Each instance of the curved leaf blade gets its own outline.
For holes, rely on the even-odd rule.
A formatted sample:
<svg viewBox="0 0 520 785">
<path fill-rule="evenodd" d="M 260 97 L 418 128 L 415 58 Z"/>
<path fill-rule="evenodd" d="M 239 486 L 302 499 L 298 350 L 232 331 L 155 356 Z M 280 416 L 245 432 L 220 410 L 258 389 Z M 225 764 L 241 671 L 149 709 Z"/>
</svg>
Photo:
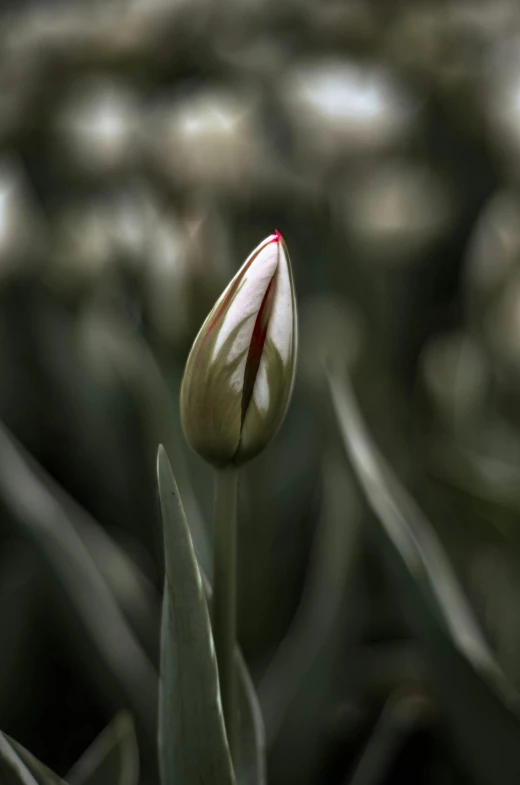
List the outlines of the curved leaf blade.
<svg viewBox="0 0 520 785">
<path fill-rule="evenodd" d="M 162 785 L 177 785 L 181 783 L 197 783 L 201 785 L 234 785 L 235 779 L 227 742 L 221 706 L 216 662 L 208 610 L 201 577 L 188 527 L 172 470 L 164 448 L 160 445 L 157 460 L 157 469 L 164 531 L 166 572 L 161 635 L 161 662 L 159 704 L 159 757 Z"/>
<path fill-rule="evenodd" d="M 444 702 L 454 735 L 477 782 L 487 785 L 514 785 L 520 781 L 520 698 L 501 670 L 485 640 L 434 529 L 396 477 L 368 434 L 346 376 L 330 371 L 329 378 L 332 399 L 338 424 L 345 448 L 377 524 L 375 531 L 382 543 L 381 551 L 401 592 L 404 607 L 411 625 L 425 644 L 435 682 Z"/>
<path fill-rule="evenodd" d="M 0 732 L 0 783 L 3 785 L 39 785 L 39 784 L 14 749 L 5 735 Z"/>
<path fill-rule="evenodd" d="M 266 785 L 267 780 L 266 767 L 266 742 L 264 726 L 261 710 L 254 686 L 246 664 L 238 647 L 235 653 L 236 668 L 238 684 L 238 735 L 236 770 L 238 785 Z"/>
<path fill-rule="evenodd" d="M 39 785 L 68 785 L 65 781 L 44 764 L 38 760 L 35 756 L 19 743 L 7 735 L 6 737 L 9 743 L 23 763 Z"/>
<path fill-rule="evenodd" d="M 235 765 L 236 769 L 236 778 L 239 785 L 266 785 L 267 777 L 266 747 L 267 745 L 264 721 L 259 700 L 246 663 L 238 644 L 235 649 L 235 663 L 238 686 L 237 717 L 237 748 Z M 212 587 L 204 572 L 201 572 L 207 604 L 211 607 L 212 595 Z"/>
<path fill-rule="evenodd" d="M 137 785 L 139 778 L 139 758 L 137 742 L 132 716 L 124 711 L 119 713 L 94 741 L 68 773 L 66 777 L 67 781 L 71 785 Z"/>
<path fill-rule="evenodd" d="M 44 472 L 26 452 L 4 425 L 0 423 L 0 497 L 18 525 L 19 530 L 36 547 L 60 588 L 59 599 L 71 605 L 82 632 L 88 641 L 104 679 L 117 693 L 119 705 L 131 705 L 147 743 L 155 746 L 157 691 L 157 675 L 151 663 L 126 620 L 113 594 L 93 558 L 74 527 L 68 508 Z"/>
</svg>

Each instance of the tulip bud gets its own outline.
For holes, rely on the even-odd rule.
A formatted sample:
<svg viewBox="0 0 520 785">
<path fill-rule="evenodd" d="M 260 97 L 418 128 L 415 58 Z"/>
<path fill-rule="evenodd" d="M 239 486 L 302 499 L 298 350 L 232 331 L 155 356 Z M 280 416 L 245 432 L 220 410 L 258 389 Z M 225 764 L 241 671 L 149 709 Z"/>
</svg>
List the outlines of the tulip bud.
<svg viewBox="0 0 520 785">
<path fill-rule="evenodd" d="M 281 235 L 276 231 L 252 252 L 219 299 L 203 324 L 195 340 L 186 365 L 181 392 L 181 414 L 185 435 L 192 447 L 209 462 L 221 467 L 231 463 L 240 464 L 258 454 L 276 434 L 284 418 L 292 392 L 296 363 L 297 339 L 297 319 L 291 267 L 286 247 Z"/>
</svg>

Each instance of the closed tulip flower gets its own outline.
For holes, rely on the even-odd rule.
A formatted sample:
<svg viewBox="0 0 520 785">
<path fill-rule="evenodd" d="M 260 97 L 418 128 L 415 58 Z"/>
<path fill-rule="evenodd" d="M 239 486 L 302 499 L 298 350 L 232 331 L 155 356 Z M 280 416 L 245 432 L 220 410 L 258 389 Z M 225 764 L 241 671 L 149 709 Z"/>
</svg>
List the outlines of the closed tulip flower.
<svg viewBox="0 0 520 785">
<path fill-rule="evenodd" d="M 286 246 L 278 231 L 266 239 L 252 252 L 212 309 L 196 338 L 187 361 L 181 392 L 181 412 L 184 431 L 191 446 L 205 459 L 218 467 L 242 463 L 258 454 L 276 434 L 284 418 L 291 395 L 295 373 L 297 342 L 297 316 L 291 268 Z"/>
</svg>

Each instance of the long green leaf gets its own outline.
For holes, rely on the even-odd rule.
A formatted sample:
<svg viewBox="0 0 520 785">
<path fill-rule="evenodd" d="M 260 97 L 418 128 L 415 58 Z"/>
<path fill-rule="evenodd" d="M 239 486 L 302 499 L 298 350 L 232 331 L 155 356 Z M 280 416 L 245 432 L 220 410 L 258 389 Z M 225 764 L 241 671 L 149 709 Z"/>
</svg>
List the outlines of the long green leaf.
<svg viewBox="0 0 520 785">
<path fill-rule="evenodd" d="M 425 643 L 433 675 L 444 702 L 454 733 L 468 766 L 472 768 L 476 781 L 485 785 L 514 785 L 520 782 L 520 698 L 505 677 L 489 648 L 432 526 L 400 483 L 370 438 L 360 414 L 347 377 L 331 371 L 329 378 L 332 398 L 340 431 L 349 457 L 377 524 L 374 531 L 381 539 L 381 552 L 388 562 L 401 593 L 403 605 L 411 624 Z"/>
<path fill-rule="evenodd" d="M 157 468 L 164 530 L 166 575 L 161 636 L 161 665 L 159 709 L 159 757 L 162 785 L 177 785 L 195 783 L 199 785 L 233 785 L 235 779 L 227 743 L 221 706 L 217 670 L 208 611 L 202 581 L 177 487 L 165 450 L 161 445 L 158 454 Z"/>
<path fill-rule="evenodd" d="M 182 452 L 182 432 L 179 408 L 172 403 L 178 398 L 180 379 L 175 381 L 175 390 L 170 390 L 156 359 L 146 341 L 139 337 L 128 322 L 120 316 L 93 310 L 83 327 L 88 337 L 89 330 L 95 330 L 94 335 L 88 340 L 94 340 L 96 356 L 106 355 L 112 369 L 117 371 L 120 381 L 137 403 L 147 437 L 147 442 L 154 455 L 159 438 L 163 441 L 173 464 L 178 482 L 183 492 L 184 505 L 199 565 L 208 572 L 211 567 L 211 543 L 196 496 L 193 490 Z"/>
<path fill-rule="evenodd" d="M 23 763 L 39 785 L 68 785 L 65 781 L 44 764 L 40 762 L 37 758 L 19 743 L 10 737 L 6 736 L 9 743 Z"/>
<path fill-rule="evenodd" d="M 145 651 L 152 661 L 156 660 L 158 652 L 158 639 L 157 632 L 160 622 L 160 596 L 151 580 L 131 553 L 126 550 L 123 543 L 119 542 L 72 500 L 67 498 L 59 500 L 64 502 L 71 520 L 79 536 L 113 595 L 117 603 Z"/>
<path fill-rule="evenodd" d="M 263 718 L 259 700 L 246 663 L 240 649 L 237 644 L 235 651 L 236 676 L 238 685 L 237 720 L 237 749 L 235 765 L 237 782 L 241 785 L 266 785 L 266 736 Z M 207 602 L 211 608 L 212 588 L 210 582 L 201 570 L 202 579 Z"/>
<path fill-rule="evenodd" d="M 415 694 L 398 692 L 390 695 L 375 725 L 363 751 L 357 763 L 353 775 L 348 779 L 349 785 L 382 785 L 387 779 L 392 764 L 412 732 L 422 725 L 427 723 L 428 715 L 431 708 L 426 698 L 419 693 Z"/>
<path fill-rule="evenodd" d="M 155 746 L 157 691 L 157 677 L 154 669 L 128 624 L 95 562 L 74 527 L 66 506 L 52 490 L 52 483 L 46 482 L 44 473 L 36 468 L 35 464 L 4 426 L 0 426 L 0 497 L 17 523 L 20 531 L 35 545 L 59 586 L 59 598 L 70 605 L 81 629 L 81 633 L 89 642 L 89 669 L 95 656 L 97 670 L 96 683 L 100 679 L 116 691 L 118 703 L 130 705 L 150 746 Z M 78 644 L 79 651 L 83 655 L 83 647 Z"/>
<path fill-rule="evenodd" d="M 18 755 L 4 734 L 0 732 L 0 781 L 1 785 L 39 785 L 24 763 Z"/>
<path fill-rule="evenodd" d="M 266 745 L 264 725 L 260 707 L 252 680 L 245 662 L 238 648 L 235 655 L 237 671 L 238 689 L 238 736 L 236 770 L 236 774 L 239 785 L 266 785 Z"/>
<path fill-rule="evenodd" d="M 137 785 L 139 778 L 139 758 L 133 720 L 129 712 L 120 712 L 98 737 L 94 741 L 68 773 L 66 777 L 67 781 L 71 785 Z"/>
</svg>

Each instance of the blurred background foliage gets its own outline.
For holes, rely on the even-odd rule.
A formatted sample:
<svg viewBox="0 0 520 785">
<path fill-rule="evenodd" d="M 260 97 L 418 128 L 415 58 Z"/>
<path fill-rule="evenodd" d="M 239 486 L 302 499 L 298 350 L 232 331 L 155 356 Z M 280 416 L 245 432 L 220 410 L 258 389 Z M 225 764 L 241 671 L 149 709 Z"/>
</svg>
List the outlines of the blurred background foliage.
<svg viewBox="0 0 520 785">
<path fill-rule="evenodd" d="M 515 0 L 323 0 L 108 0 L 104 2 L 4 2 L 0 19 L 0 727 L 60 774 L 67 772 L 120 708 L 132 711 L 142 754 L 142 783 L 154 783 L 156 690 L 163 561 L 155 466 L 157 444 L 165 444 L 178 481 L 201 566 L 210 574 L 212 484 L 209 471 L 184 443 L 178 420 L 178 388 L 189 345 L 212 303 L 252 247 L 278 227 L 292 255 L 300 312 L 300 359 L 295 395 L 285 425 L 273 445 L 244 471 L 240 488 L 239 639 L 258 692 L 266 728 L 269 784 L 428 782 L 437 785 L 520 782 L 520 724 L 516 692 L 520 685 L 520 10 Z M 389 466 L 370 475 L 351 434 L 349 461 L 330 402 L 323 360 L 332 357 L 348 367 L 368 429 Z M 355 403 L 336 389 L 336 410 L 355 425 Z M 497 692 L 478 669 L 497 674 Z M 404 484 L 429 520 L 405 498 Z M 423 565 L 429 587 L 424 586 L 413 565 Z"/>
</svg>

